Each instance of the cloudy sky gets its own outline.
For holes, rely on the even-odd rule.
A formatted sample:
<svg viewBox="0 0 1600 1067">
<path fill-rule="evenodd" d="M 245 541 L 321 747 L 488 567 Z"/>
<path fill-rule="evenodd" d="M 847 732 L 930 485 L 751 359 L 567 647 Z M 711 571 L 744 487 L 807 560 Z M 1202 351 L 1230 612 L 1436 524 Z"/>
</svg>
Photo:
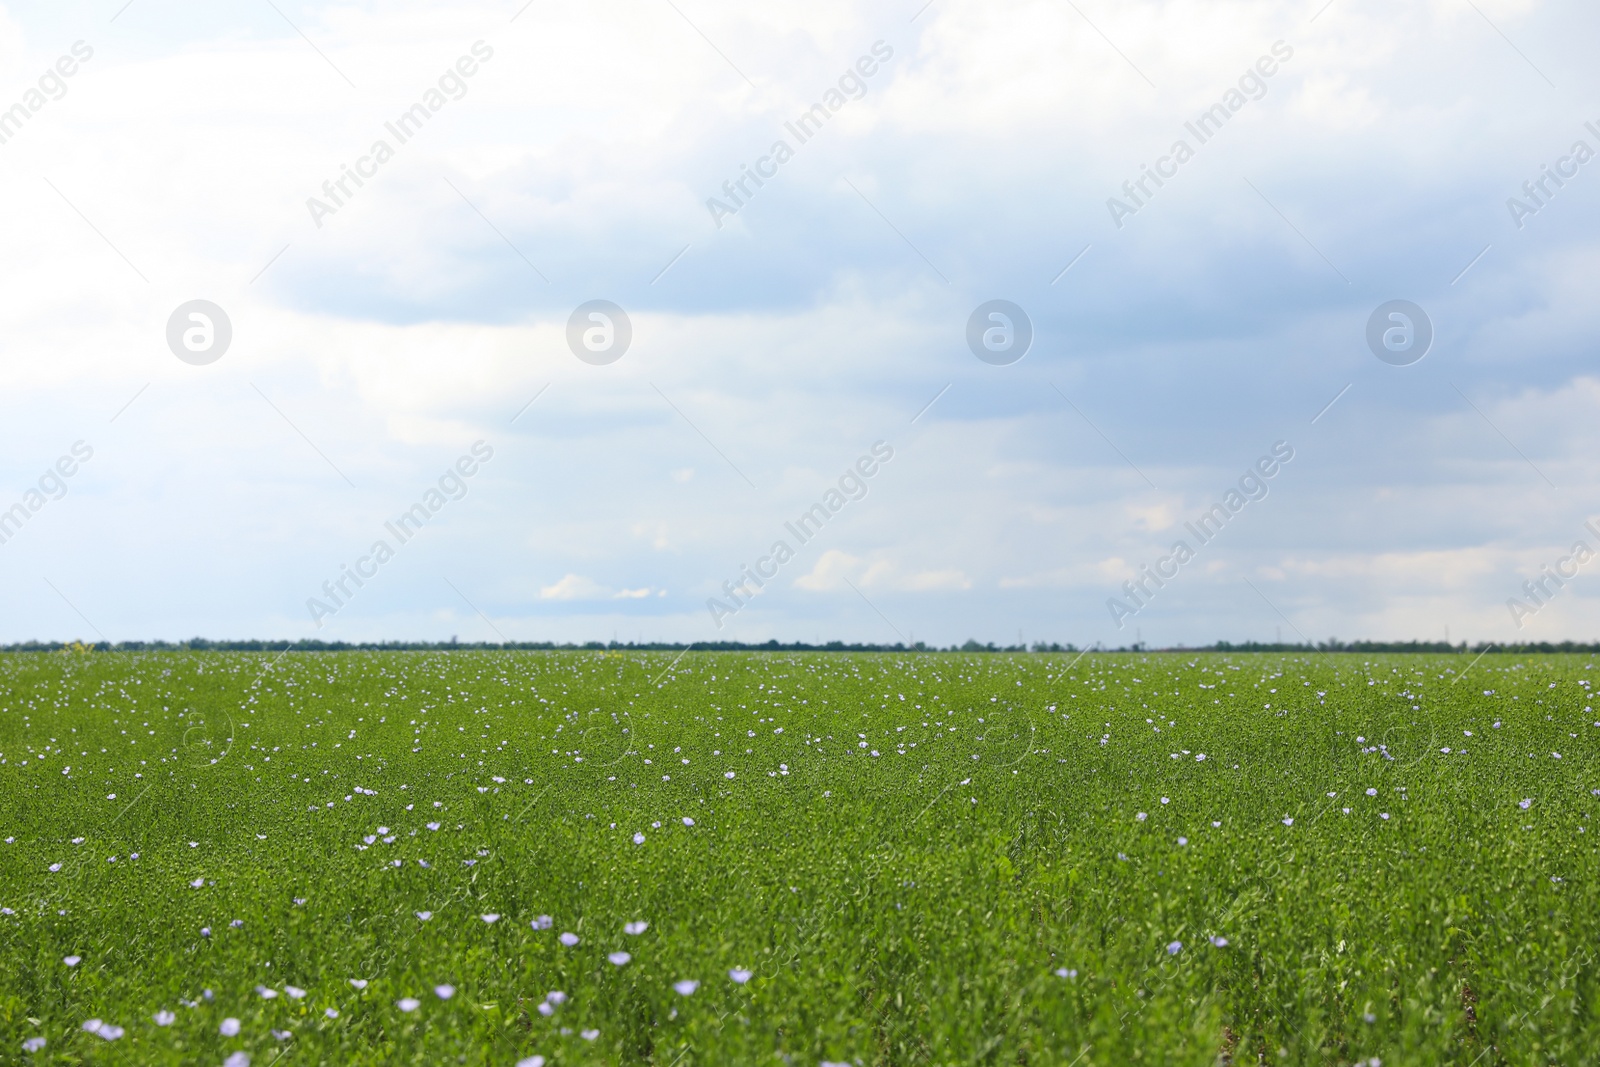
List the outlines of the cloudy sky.
<svg viewBox="0 0 1600 1067">
<path fill-rule="evenodd" d="M 961 0 L 736 4 L 706 0 L 403 0 L 386 3 L 41 1 L 0 6 L 0 188 L 7 209 L 0 264 L 0 510 L 0 638 L 815 639 L 1188 644 L 1224 639 L 1600 639 L 1593 570 L 1571 552 L 1600 508 L 1596 277 L 1600 212 L 1600 9 L 1572 1 Z M 999 353 L 969 343 L 969 319 L 988 300 L 1011 301 L 1026 319 L 979 319 Z M 1274 447 L 1293 456 L 1233 499 L 1226 495 Z M 594 299 L 623 308 L 631 339 L 580 312 Z M 1534 600 L 1523 589 L 1545 566 L 1578 576 Z M 1187 528 L 1216 503 L 1230 518 L 1209 543 Z M 829 520 L 803 544 L 787 526 L 817 504 Z M 427 521 L 403 542 L 387 527 L 416 504 Z"/>
</svg>

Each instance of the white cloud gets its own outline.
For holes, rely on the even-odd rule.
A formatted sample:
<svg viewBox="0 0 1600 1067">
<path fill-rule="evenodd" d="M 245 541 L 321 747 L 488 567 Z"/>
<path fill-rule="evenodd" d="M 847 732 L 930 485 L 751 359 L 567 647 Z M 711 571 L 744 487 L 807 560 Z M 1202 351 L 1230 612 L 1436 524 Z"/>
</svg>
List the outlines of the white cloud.
<svg viewBox="0 0 1600 1067">
<path fill-rule="evenodd" d="M 795 587 L 814 592 L 826 592 L 849 588 L 846 582 L 852 582 L 861 588 L 906 592 L 956 591 L 972 589 L 973 584 L 970 578 L 960 570 L 955 568 L 908 570 L 891 560 L 879 558 L 869 562 L 839 550 L 830 549 L 821 556 L 809 572 L 796 578 L 793 583 Z"/>
<path fill-rule="evenodd" d="M 539 593 L 541 599 L 566 601 L 599 599 L 606 596 L 606 590 L 586 577 L 574 574 L 567 574 L 554 584 L 540 588 Z"/>
<path fill-rule="evenodd" d="M 809 572 L 796 578 L 793 583 L 796 587 L 814 592 L 822 592 L 846 588 L 845 581 L 858 571 L 861 560 L 839 550 L 829 549 L 819 558 Z"/>
</svg>

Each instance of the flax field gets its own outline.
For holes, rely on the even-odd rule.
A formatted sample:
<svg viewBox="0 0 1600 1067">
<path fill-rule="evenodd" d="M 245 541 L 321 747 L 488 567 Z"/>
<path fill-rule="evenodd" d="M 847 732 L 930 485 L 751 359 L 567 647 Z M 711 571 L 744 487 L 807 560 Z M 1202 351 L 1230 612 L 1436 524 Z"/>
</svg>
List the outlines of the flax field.
<svg viewBox="0 0 1600 1067">
<path fill-rule="evenodd" d="M 422 1064 L 854 1065 L 1562 1064 L 1600 1064 L 1599 726 L 1589 657 L 1316 654 L 854 654 L 461 651 L 457 652 L 3 654 L 0 667 L 0 1064 L 160 1065 Z"/>
</svg>

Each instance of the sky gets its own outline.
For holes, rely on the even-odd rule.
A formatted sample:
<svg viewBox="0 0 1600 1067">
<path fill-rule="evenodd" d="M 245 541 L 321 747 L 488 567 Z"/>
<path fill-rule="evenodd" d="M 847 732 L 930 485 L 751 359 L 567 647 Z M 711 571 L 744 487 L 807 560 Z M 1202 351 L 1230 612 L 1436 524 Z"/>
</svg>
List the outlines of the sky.
<svg viewBox="0 0 1600 1067">
<path fill-rule="evenodd" d="M 0 4 L 0 479 L 0 640 L 296 639 L 983 642 L 1176 646 L 1226 640 L 1597 641 L 1600 532 L 1600 307 L 1594 300 L 1600 214 L 1600 8 L 1535 0 L 1252 0 L 794 2 L 471 0 L 322 4 L 276 0 L 48 2 Z"/>
</svg>

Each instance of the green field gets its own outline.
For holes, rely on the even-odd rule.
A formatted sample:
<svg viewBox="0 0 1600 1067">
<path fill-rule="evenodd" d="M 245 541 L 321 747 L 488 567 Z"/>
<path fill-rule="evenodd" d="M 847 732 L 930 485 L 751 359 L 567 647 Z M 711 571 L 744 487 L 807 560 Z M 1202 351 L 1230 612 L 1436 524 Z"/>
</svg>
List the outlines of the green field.
<svg viewBox="0 0 1600 1067">
<path fill-rule="evenodd" d="M 1315 655 L 958 655 L 539 652 L 350 653 L 7 654 L 0 670 L 0 1063 L 193 1064 L 521 1063 L 848 1064 L 1567 1064 L 1600 1063 L 1599 716 L 1592 709 L 1588 657 Z"/>
</svg>

